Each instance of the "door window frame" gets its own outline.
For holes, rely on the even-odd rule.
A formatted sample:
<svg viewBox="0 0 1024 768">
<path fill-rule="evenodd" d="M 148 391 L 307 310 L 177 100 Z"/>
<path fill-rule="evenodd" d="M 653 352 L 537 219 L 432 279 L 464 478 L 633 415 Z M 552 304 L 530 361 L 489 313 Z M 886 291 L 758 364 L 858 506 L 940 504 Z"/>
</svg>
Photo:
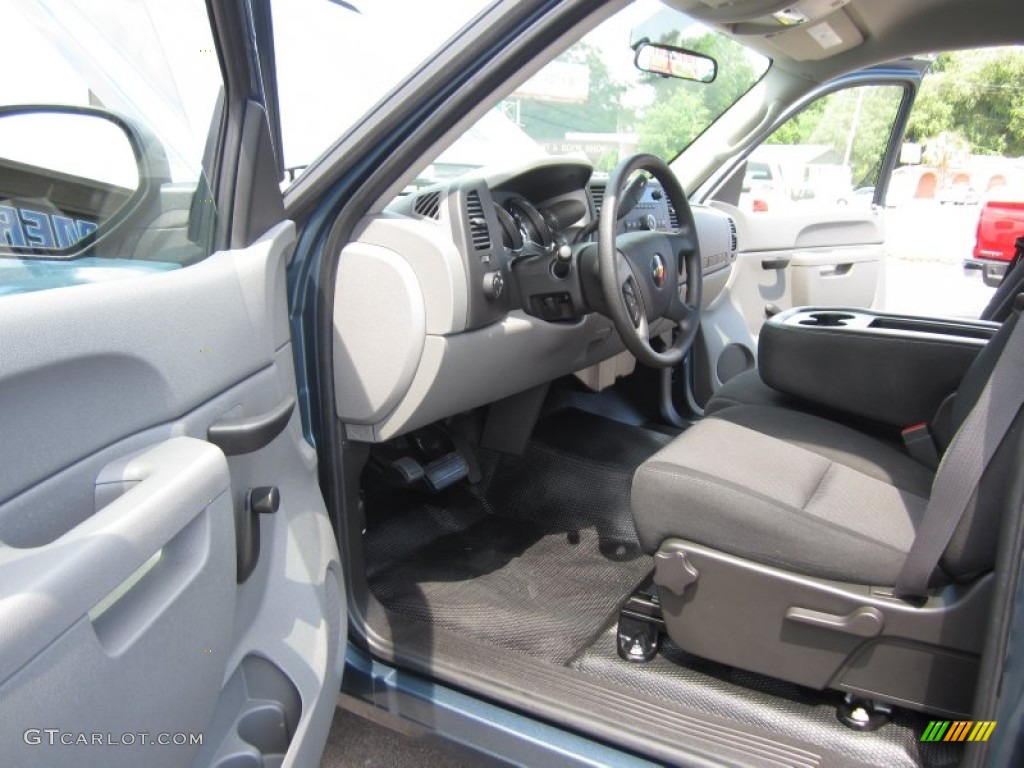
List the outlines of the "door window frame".
<svg viewBox="0 0 1024 768">
<path fill-rule="evenodd" d="M 693 196 L 696 202 L 706 203 L 738 186 L 731 184 L 734 175 L 742 171 L 751 154 L 759 147 L 779 128 L 819 100 L 839 91 L 866 86 L 902 86 L 904 91 L 883 156 L 872 202 L 876 205 L 885 200 L 889 182 L 899 156 L 900 146 L 905 135 L 914 101 L 924 73 L 921 69 L 910 66 L 886 66 L 862 70 L 837 78 L 810 92 L 793 104 L 776 119 L 749 136 L 745 148 L 731 160 L 714 171 Z"/>
</svg>

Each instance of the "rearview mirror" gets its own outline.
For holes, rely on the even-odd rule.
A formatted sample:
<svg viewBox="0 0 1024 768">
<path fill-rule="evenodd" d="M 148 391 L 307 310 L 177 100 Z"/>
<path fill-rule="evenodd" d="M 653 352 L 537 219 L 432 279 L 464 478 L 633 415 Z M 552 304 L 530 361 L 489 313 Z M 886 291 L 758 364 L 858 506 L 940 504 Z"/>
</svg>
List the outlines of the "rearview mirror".
<svg viewBox="0 0 1024 768">
<path fill-rule="evenodd" d="M 655 44 L 642 39 L 635 47 L 634 65 L 640 70 L 665 77 L 671 77 L 705 83 L 713 82 L 717 74 L 717 61 L 709 56 L 680 48 L 663 44 Z"/>
<path fill-rule="evenodd" d="M 23 257 L 70 258 L 81 253 L 137 211 L 154 186 L 169 179 L 166 157 L 158 143 L 138 126 L 104 109 L 61 105 L 0 106 L 0 254 Z"/>
</svg>

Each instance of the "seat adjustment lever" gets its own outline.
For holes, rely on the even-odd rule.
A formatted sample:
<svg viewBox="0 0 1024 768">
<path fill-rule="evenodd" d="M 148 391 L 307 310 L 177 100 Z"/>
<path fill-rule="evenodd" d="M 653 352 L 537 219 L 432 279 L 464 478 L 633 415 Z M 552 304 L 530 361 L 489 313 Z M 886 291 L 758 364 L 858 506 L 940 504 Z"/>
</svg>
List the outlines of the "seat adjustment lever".
<svg viewBox="0 0 1024 768">
<path fill-rule="evenodd" d="M 844 616 L 804 608 L 794 607 L 788 608 L 785 615 L 787 620 L 836 631 L 860 637 L 874 637 L 881 633 L 885 622 L 883 613 L 875 607 L 863 606 Z"/>
</svg>

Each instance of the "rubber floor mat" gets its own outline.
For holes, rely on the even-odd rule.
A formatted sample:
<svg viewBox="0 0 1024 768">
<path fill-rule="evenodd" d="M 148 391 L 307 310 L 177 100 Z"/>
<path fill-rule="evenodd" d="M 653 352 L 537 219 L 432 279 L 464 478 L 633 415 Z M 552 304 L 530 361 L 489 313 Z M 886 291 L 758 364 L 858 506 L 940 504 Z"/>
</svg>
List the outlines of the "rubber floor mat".
<svg viewBox="0 0 1024 768">
<path fill-rule="evenodd" d="M 893 721 L 874 732 L 856 732 L 840 723 L 834 713 L 844 694 L 834 691 L 818 691 L 696 657 L 684 651 L 666 638 L 658 655 L 650 663 L 636 664 L 621 660 L 616 653 L 615 626 L 610 626 L 589 648 L 571 663 L 571 667 L 606 682 L 623 686 L 663 703 L 680 703 L 710 714 L 814 744 L 854 760 L 865 766 L 950 768 L 959 764 L 963 754 L 963 744 L 940 742 L 921 742 L 920 737 L 932 717 L 895 707 Z"/>
<path fill-rule="evenodd" d="M 555 413 L 520 457 L 484 451 L 480 457 L 483 479 L 475 485 L 464 483 L 434 497 L 390 489 L 368 476 L 364 484 L 369 525 L 364 541 L 370 586 L 377 599 L 391 611 L 505 648 L 564 664 L 594 640 L 628 594 L 652 569 L 652 560 L 639 550 L 629 506 L 629 491 L 634 468 L 670 438 L 639 427 L 618 424 L 592 415 L 568 411 L 563 422 Z M 593 440 L 605 439 L 601 449 L 581 442 L 589 424 Z M 571 441 L 564 438 L 570 425 L 575 435 Z"/>
</svg>

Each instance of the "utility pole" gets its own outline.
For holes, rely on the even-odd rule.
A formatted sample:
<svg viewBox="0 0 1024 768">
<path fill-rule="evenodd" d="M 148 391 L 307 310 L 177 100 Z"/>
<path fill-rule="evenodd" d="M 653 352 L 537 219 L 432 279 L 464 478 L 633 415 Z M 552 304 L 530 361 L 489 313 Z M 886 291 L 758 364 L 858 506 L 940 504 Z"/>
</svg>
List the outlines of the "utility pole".
<svg viewBox="0 0 1024 768">
<path fill-rule="evenodd" d="M 850 128 L 848 134 L 845 152 L 843 162 L 845 166 L 850 167 L 850 164 L 855 137 L 859 123 L 865 91 L 865 87 L 860 87 L 858 90 Z"/>
</svg>

